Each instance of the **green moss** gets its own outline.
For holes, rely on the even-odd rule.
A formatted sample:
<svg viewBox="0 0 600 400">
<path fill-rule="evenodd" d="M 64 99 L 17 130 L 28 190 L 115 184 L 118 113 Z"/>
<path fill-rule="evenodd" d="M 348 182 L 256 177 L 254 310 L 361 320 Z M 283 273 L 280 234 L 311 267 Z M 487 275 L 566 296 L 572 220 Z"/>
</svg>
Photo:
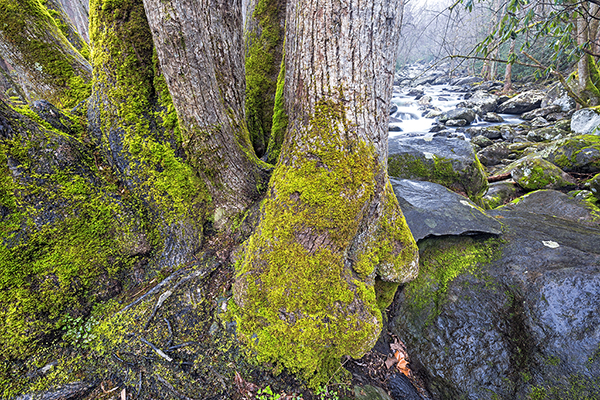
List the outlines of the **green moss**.
<svg viewBox="0 0 600 400">
<path fill-rule="evenodd" d="M 502 241 L 494 238 L 485 240 L 464 237 L 446 238 L 440 239 L 434 238 L 420 242 L 420 270 L 418 278 L 406 285 L 405 290 L 406 301 L 416 313 L 427 312 L 427 321 L 432 321 L 439 313 L 446 300 L 446 292 L 452 281 L 462 274 L 479 274 L 479 266 L 487 264 L 499 258 L 501 253 Z"/>
<path fill-rule="evenodd" d="M 246 74 L 246 97 L 245 101 L 247 125 L 250 133 L 250 138 L 258 157 L 262 156 L 266 150 L 271 133 L 271 127 L 274 116 L 274 108 L 277 86 L 277 78 L 281 56 L 283 37 L 280 26 L 281 0 L 259 0 L 252 16 L 257 22 L 257 32 L 249 32 L 247 40 L 249 44 L 247 51 L 245 68 Z"/>
<path fill-rule="evenodd" d="M 388 172 L 390 176 L 406 179 L 421 179 L 440 184 L 452 190 L 464 193 L 473 201 L 479 205 L 481 197 L 487 190 L 487 182 L 485 179 L 485 171 L 479 160 L 475 156 L 475 162 L 467 167 L 464 171 L 457 171 L 453 165 L 453 161 L 449 159 L 435 155 L 430 159 L 410 154 L 394 154 L 389 158 L 388 167 Z"/>
<path fill-rule="evenodd" d="M 374 288 L 377 298 L 377 305 L 382 312 L 390 306 L 393 301 L 396 292 L 400 284 L 395 282 L 387 282 L 380 279 L 376 279 Z"/>
<path fill-rule="evenodd" d="M 288 124 L 288 118 L 285 109 L 284 93 L 285 75 L 285 53 L 282 58 L 281 66 L 277 82 L 277 87 L 274 105 L 273 119 L 272 123 L 271 134 L 267 150 L 269 162 L 275 165 L 277 162 L 285 136 Z"/>
<path fill-rule="evenodd" d="M 345 355 L 360 357 L 373 345 L 381 328 L 381 312 L 378 306 L 372 277 L 365 277 L 375 270 L 369 263 L 384 260 L 392 266 L 402 263 L 404 247 L 410 247 L 410 242 L 393 242 L 399 237 L 411 236 L 401 223 L 396 232 L 389 227 L 402 215 L 386 215 L 364 249 L 369 255 L 357 253 L 355 271 L 346 265 L 345 254 L 365 217 L 377 184 L 376 176 L 382 176 L 373 147 L 361 141 L 349 141 L 343 132 L 349 129 L 342 106 L 332 101 L 320 101 L 304 132 L 298 134 L 297 142 L 289 146 L 290 158 L 297 161 L 291 164 L 280 163 L 275 170 L 268 196 L 262 204 L 262 220 L 254 235 L 246 242 L 245 257 L 237 266 L 236 299 L 240 311 L 236 318 L 239 335 L 259 361 L 275 362 L 295 373 L 299 373 L 314 386 L 327 382 L 339 367 L 339 359 Z M 378 241 L 388 229 L 390 239 L 378 248 Z"/>
<path fill-rule="evenodd" d="M 160 71 L 142 1 L 134 0 L 114 0 L 107 2 L 91 1 L 90 34 L 94 49 L 93 55 L 95 70 L 94 95 L 103 100 L 100 111 L 101 129 L 103 133 L 102 140 L 107 152 L 111 152 L 108 136 L 116 132 L 122 145 L 119 153 L 115 157 L 126 160 L 130 171 L 120 171 L 136 178 L 136 183 L 130 186 L 138 196 L 150 202 L 161 216 L 162 222 L 168 224 L 184 218 L 201 221 L 204 217 L 204 207 L 209 198 L 204 184 L 187 162 L 180 146 L 182 141 L 176 113 L 163 76 Z"/>
<path fill-rule="evenodd" d="M 7 41 L 16 47 L 20 52 L 19 59 L 27 69 L 42 77 L 43 83 L 51 87 L 52 91 L 43 93 L 48 100 L 60 107 L 72 107 L 89 96 L 90 90 L 90 76 L 85 67 L 83 58 L 64 36 L 46 7 L 37 0 L 25 0 L 21 1 L 5 0 L 0 5 L 0 18 L 3 22 L 0 26 L 0 31 Z"/>
</svg>

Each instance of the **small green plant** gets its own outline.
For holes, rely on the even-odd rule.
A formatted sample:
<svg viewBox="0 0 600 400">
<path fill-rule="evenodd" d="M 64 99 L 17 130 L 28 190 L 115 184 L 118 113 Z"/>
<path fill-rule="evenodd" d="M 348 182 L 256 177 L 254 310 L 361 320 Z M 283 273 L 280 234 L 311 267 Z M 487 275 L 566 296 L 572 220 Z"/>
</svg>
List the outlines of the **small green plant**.
<svg viewBox="0 0 600 400">
<path fill-rule="evenodd" d="M 267 386 L 263 389 L 259 389 L 257 393 L 257 399 L 260 400 L 276 400 L 281 398 L 281 394 L 274 394 L 270 386 Z"/>
<path fill-rule="evenodd" d="M 329 390 L 326 385 L 325 386 L 319 387 L 315 393 L 318 397 L 317 398 L 321 400 L 338 400 L 340 399 L 337 392 L 332 390 Z"/>
<path fill-rule="evenodd" d="M 82 317 L 73 318 L 73 317 L 67 314 L 63 319 L 63 331 L 65 331 L 63 339 L 75 346 L 82 347 L 87 347 L 95 337 L 91 332 L 94 325 L 98 323 L 93 317 L 86 320 Z"/>
</svg>

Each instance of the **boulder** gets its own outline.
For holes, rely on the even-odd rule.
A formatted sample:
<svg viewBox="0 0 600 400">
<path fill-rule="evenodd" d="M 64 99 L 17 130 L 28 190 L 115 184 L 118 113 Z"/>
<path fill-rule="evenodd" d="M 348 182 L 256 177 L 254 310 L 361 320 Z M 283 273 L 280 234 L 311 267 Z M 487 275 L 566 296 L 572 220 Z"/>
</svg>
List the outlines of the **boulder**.
<svg viewBox="0 0 600 400">
<path fill-rule="evenodd" d="M 546 94 L 546 95 L 542 101 L 541 106 L 543 108 L 552 105 L 557 105 L 561 108 L 560 111 L 567 112 L 575 110 L 576 106 L 575 100 L 568 96 L 566 91 L 560 83 L 556 83 Z"/>
<path fill-rule="evenodd" d="M 545 107 L 536 109 L 522 114 L 520 119 L 528 120 L 532 120 L 538 117 L 546 118 L 549 114 L 556 113 L 563 111 L 559 105 L 550 105 Z"/>
<path fill-rule="evenodd" d="M 45 100 L 36 100 L 30 106 L 31 110 L 56 130 L 62 131 L 71 135 L 76 135 L 78 127 L 75 122 L 52 104 Z"/>
<path fill-rule="evenodd" d="M 434 399 L 446 400 L 463 399 L 501 400 L 544 398 L 552 399 L 597 398 L 600 366 L 597 360 L 600 344 L 600 230 L 595 227 L 581 225 L 579 210 L 574 217 L 572 200 L 558 192 L 552 191 L 546 194 L 493 210 L 487 213 L 501 220 L 505 231 L 501 240 L 482 237 L 452 237 L 428 238 L 420 241 L 420 272 L 418 278 L 404 287 L 391 307 L 391 332 L 401 338 L 408 347 L 413 366 L 424 379 Z M 552 204 L 544 214 L 539 214 L 547 203 Z"/>
<path fill-rule="evenodd" d="M 510 172 L 512 177 L 517 184 L 524 189 L 529 191 L 543 189 L 552 189 L 567 188 L 575 186 L 576 182 L 572 177 L 550 162 L 545 160 L 538 156 L 528 156 L 516 161 L 505 168 L 504 172 Z"/>
<path fill-rule="evenodd" d="M 485 215 L 483 211 L 468 199 L 436 183 L 404 179 L 402 180 L 391 179 L 395 194 L 414 238 L 418 241 L 429 236 L 458 235 L 484 233 L 497 235 L 501 233 L 501 226 L 499 222 Z"/>
<path fill-rule="evenodd" d="M 486 112 L 483 117 L 483 120 L 487 122 L 497 123 L 504 122 L 504 119 L 498 114 L 494 112 Z"/>
<path fill-rule="evenodd" d="M 466 77 L 458 78 L 455 80 L 451 81 L 451 84 L 455 86 L 472 85 L 483 81 L 483 78 L 475 76 L 470 76 Z"/>
<path fill-rule="evenodd" d="M 591 134 L 600 135 L 600 129 L 598 128 L 600 125 L 600 114 L 596 110 L 587 108 L 576 111 L 572 116 L 570 128 L 574 133 L 579 134 Z"/>
<path fill-rule="evenodd" d="M 507 159 L 511 152 L 508 147 L 506 143 L 501 142 L 499 143 L 495 143 L 479 151 L 477 155 L 481 163 L 486 166 L 493 166 L 499 164 L 503 160 Z"/>
<path fill-rule="evenodd" d="M 444 123 L 449 120 L 465 120 L 469 125 L 473 122 L 477 116 L 473 110 L 466 108 L 455 108 L 457 109 L 447 111 L 441 114 L 438 118 L 439 122 Z"/>
<path fill-rule="evenodd" d="M 498 207 L 507 203 L 512 200 L 518 195 L 519 189 L 513 181 L 492 182 L 489 186 L 488 192 L 484 195 L 482 199 L 484 203 L 488 209 L 492 209 Z"/>
<path fill-rule="evenodd" d="M 480 147 L 481 148 L 487 147 L 493 145 L 494 143 L 493 141 L 485 136 L 481 135 L 477 135 L 479 136 L 476 136 L 471 139 L 471 143 Z"/>
<path fill-rule="evenodd" d="M 407 179 L 416 179 L 438 183 L 452 190 L 464 193 L 477 202 L 480 197 L 487 189 L 487 180 L 483 169 L 469 142 L 455 138 L 423 136 L 403 138 L 390 138 L 388 142 L 389 146 L 388 173 L 392 177 Z"/>
<path fill-rule="evenodd" d="M 496 111 L 498 104 L 498 96 L 494 95 L 482 90 L 478 90 L 464 103 L 466 107 L 472 108 L 477 107 L 484 113 Z"/>
<path fill-rule="evenodd" d="M 528 132 L 526 137 L 530 141 L 535 142 L 539 142 L 555 140 L 560 139 L 569 133 L 554 126 L 549 126 L 551 127 L 546 127 L 532 130 Z"/>
<path fill-rule="evenodd" d="M 533 90 L 521 93 L 500 104 L 497 111 L 498 113 L 515 114 L 520 114 L 539 108 L 542 100 L 545 96 L 545 92 L 538 90 Z"/>
<path fill-rule="evenodd" d="M 509 125 L 495 125 L 491 126 L 485 126 L 481 127 L 477 126 L 466 129 L 466 133 L 468 133 L 471 137 L 475 137 L 481 135 L 493 140 L 496 139 L 502 139 L 507 140 L 515 135 L 515 131 L 513 127 Z"/>
<path fill-rule="evenodd" d="M 552 144 L 545 152 L 545 159 L 546 159 L 563 170 L 569 172 L 592 173 L 600 172 L 600 137 L 593 135 L 584 135 L 563 139 Z"/>
</svg>

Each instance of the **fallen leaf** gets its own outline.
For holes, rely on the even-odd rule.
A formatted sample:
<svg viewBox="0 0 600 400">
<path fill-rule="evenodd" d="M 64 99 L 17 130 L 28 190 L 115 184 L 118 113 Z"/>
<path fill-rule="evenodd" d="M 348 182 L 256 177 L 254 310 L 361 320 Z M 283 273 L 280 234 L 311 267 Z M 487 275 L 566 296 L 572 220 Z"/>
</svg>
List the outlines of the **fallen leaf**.
<svg viewBox="0 0 600 400">
<path fill-rule="evenodd" d="M 388 355 L 386 362 L 385 360 L 385 364 L 388 369 L 390 368 L 398 362 L 398 360 L 394 357 L 389 357 Z"/>
</svg>

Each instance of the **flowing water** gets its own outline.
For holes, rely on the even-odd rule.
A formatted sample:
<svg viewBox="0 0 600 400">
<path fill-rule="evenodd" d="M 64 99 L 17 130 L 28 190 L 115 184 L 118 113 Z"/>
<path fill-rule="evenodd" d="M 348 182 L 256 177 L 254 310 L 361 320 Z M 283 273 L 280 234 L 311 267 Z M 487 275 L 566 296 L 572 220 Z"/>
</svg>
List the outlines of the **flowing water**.
<svg viewBox="0 0 600 400">
<path fill-rule="evenodd" d="M 399 132 L 389 131 L 389 137 L 408 136 L 414 136 L 418 134 L 426 135 L 435 123 L 435 118 L 424 118 L 422 114 L 427 114 L 426 108 L 411 96 L 406 95 L 409 89 L 394 86 L 392 101 L 398 108 L 391 116 L 399 122 L 391 119 L 390 126 L 400 127 L 403 130 Z M 430 96 L 432 99 L 430 105 L 438 108 L 443 112 L 454 109 L 460 103 L 464 101 L 465 92 L 459 88 L 448 85 L 432 85 L 424 87 L 424 96 Z M 501 124 L 518 124 L 524 121 L 513 115 L 501 114 L 505 121 L 501 123 L 489 123 L 478 118 L 469 126 L 485 126 Z M 447 128 L 453 130 L 455 128 Z"/>
</svg>

